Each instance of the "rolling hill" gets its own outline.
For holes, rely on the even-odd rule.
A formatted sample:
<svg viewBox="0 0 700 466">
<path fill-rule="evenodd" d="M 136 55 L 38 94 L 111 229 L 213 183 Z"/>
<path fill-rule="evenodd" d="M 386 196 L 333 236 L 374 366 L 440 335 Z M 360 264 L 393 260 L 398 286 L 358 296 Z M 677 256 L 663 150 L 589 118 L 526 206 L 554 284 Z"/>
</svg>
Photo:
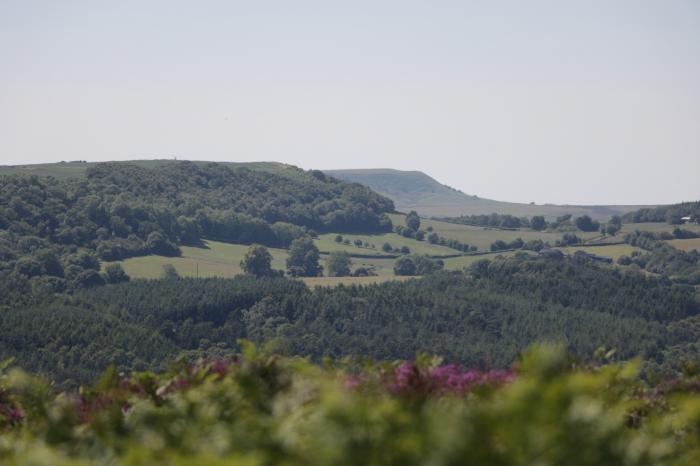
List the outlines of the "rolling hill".
<svg viewBox="0 0 700 466">
<path fill-rule="evenodd" d="M 543 215 L 550 218 L 566 214 L 579 215 L 587 214 L 596 219 L 606 220 L 614 215 L 621 215 L 638 209 L 642 206 L 582 206 L 546 204 L 542 205 L 515 203 L 486 199 L 473 195 L 469 195 L 441 183 L 421 171 L 405 171 L 390 169 L 354 169 L 352 170 L 326 170 L 325 173 L 337 178 L 366 185 L 375 191 L 393 200 L 398 211 L 416 210 L 420 215 L 432 217 L 487 214 L 494 213 L 524 216 Z"/>
</svg>

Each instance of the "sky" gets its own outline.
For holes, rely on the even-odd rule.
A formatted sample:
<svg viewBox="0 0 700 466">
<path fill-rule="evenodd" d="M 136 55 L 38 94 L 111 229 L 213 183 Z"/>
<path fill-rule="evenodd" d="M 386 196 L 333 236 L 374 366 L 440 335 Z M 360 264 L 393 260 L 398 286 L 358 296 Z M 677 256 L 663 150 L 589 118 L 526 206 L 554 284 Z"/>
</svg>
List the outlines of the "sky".
<svg viewBox="0 0 700 466">
<path fill-rule="evenodd" d="M 694 0 L 366 1 L 207 1 L 0 0 L 0 164 L 22 164 L 77 160 L 95 161 L 169 158 L 223 161 L 279 161 L 308 169 L 387 168 L 423 171 L 444 183 L 480 197 L 519 202 L 587 204 L 658 204 L 700 199 L 700 1 Z"/>
</svg>

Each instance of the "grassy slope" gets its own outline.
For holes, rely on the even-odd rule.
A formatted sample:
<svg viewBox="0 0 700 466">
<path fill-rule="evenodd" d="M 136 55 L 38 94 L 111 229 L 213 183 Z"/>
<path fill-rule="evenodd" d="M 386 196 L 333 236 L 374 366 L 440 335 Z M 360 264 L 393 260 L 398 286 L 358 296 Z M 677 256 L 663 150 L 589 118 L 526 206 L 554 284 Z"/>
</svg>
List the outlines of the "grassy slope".
<svg viewBox="0 0 700 466">
<path fill-rule="evenodd" d="M 342 236 L 352 241 L 350 245 L 335 242 L 336 233 L 320 235 L 319 239 L 315 242 L 321 252 L 328 252 L 338 250 L 346 251 L 352 255 L 388 255 L 381 250 L 383 243 L 388 242 L 392 247 L 397 248 L 404 246 L 408 247 L 412 253 L 421 254 L 426 254 L 437 257 L 442 256 L 452 256 L 460 252 L 443 246 L 433 245 L 425 241 L 419 241 L 401 236 L 395 233 L 389 233 L 374 235 L 363 235 L 347 234 Z M 357 247 L 352 243 L 356 238 L 374 245 L 376 248 Z"/>
<path fill-rule="evenodd" d="M 123 261 L 101 263 L 103 268 L 112 263 L 120 263 L 130 277 L 137 278 L 157 278 L 161 276 L 164 265 L 169 264 L 173 265 L 181 276 L 196 276 L 205 277 L 212 276 L 229 277 L 242 273 L 240 262 L 250 246 L 212 241 L 205 241 L 205 248 L 182 246 L 182 257 L 146 256 L 130 258 Z M 393 270 L 394 258 L 378 259 L 352 258 L 353 266 L 374 267 L 379 277 L 349 277 L 339 278 L 325 277 L 303 280 L 315 285 L 323 284 L 354 283 L 358 284 L 379 282 L 393 278 Z M 273 269 L 285 269 L 285 261 L 287 257 L 287 251 L 282 249 L 269 248 L 273 258 Z M 322 262 L 326 261 L 323 255 Z"/>
<path fill-rule="evenodd" d="M 421 228 L 432 227 L 439 235 L 448 239 L 454 239 L 478 247 L 479 251 L 484 252 L 489 251 L 490 245 L 497 240 L 502 240 L 506 242 L 510 242 L 518 238 L 522 238 L 526 242 L 530 240 L 539 239 L 553 243 L 562 237 L 563 233 L 559 232 L 539 232 L 531 230 L 504 230 L 464 225 L 450 223 L 434 220 L 422 219 L 421 224 Z M 601 236 L 597 233 L 586 233 L 578 231 L 575 233 L 583 239 L 590 240 Z M 404 216 L 401 214 L 390 214 L 393 224 L 404 224 Z"/>
<path fill-rule="evenodd" d="M 521 216 L 544 215 L 552 217 L 569 213 L 576 215 L 588 214 L 595 218 L 605 219 L 613 215 L 635 210 L 641 206 L 574 206 L 534 205 L 496 201 L 465 194 L 441 184 L 422 172 L 385 169 L 369 169 L 365 170 L 332 170 L 325 172 L 339 178 L 364 184 L 394 200 L 399 211 L 416 210 L 424 216 L 455 216 L 465 214 L 489 214 L 494 212 Z M 82 176 L 88 167 L 98 162 L 64 162 L 45 164 L 9 166 L 0 166 L 0 175 L 22 173 L 61 178 Z M 246 163 L 218 162 L 229 166 L 241 167 L 270 172 L 289 177 L 298 177 L 301 173 L 295 167 L 275 162 L 252 162 Z M 166 165 L 175 161 L 165 160 L 144 160 L 128 161 L 128 163 L 150 168 Z M 209 162 L 195 161 L 195 163 L 201 164 Z"/>
<path fill-rule="evenodd" d="M 688 239 L 674 240 L 668 242 L 674 247 L 681 250 L 688 251 L 695 250 L 700 251 L 700 238 L 696 238 L 692 239 Z"/>
<path fill-rule="evenodd" d="M 231 276 L 242 273 L 239 263 L 250 246 L 210 241 L 206 241 L 206 248 L 182 247 L 183 257 L 148 256 L 131 258 L 121 262 L 127 273 L 134 278 L 155 278 L 161 276 L 163 264 L 172 264 L 182 276 Z M 315 241 L 322 253 L 323 263 L 328 253 L 335 250 L 343 250 L 356 255 L 382 255 L 381 245 L 385 240 L 398 247 L 406 245 L 414 252 L 438 257 L 458 253 L 454 250 L 402 237 L 393 233 L 378 235 L 343 235 L 351 240 L 358 238 L 376 245 L 376 249 L 363 248 L 334 242 L 335 234 L 322 235 Z M 441 235 L 479 246 L 481 251 L 487 252 L 491 243 L 497 239 L 511 241 L 518 237 L 528 240 L 537 238 L 552 242 L 561 237 L 561 233 L 537 232 L 525 230 L 509 231 L 480 228 L 429 220 L 423 220 L 424 227 L 430 225 Z M 307 283 L 315 285 L 356 284 L 371 283 L 398 278 L 393 275 L 394 258 L 389 256 L 372 258 L 352 257 L 353 267 L 373 268 L 379 277 L 361 278 L 324 278 L 304 279 Z M 562 248 L 568 254 L 581 250 L 617 259 L 620 255 L 628 255 L 637 248 L 622 244 Z M 469 266 L 477 260 L 494 258 L 498 255 L 513 255 L 513 251 L 444 258 L 445 269 L 456 270 Z M 673 230 L 673 226 L 661 224 L 629 224 L 623 226 L 623 233 L 638 229 L 657 232 Z M 272 248 L 273 268 L 284 269 L 287 254 L 285 250 Z M 686 250 L 700 249 L 700 239 L 670 241 L 673 246 Z M 590 239 L 598 235 L 578 232 L 580 236 Z M 402 215 L 392 215 L 394 221 L 398 223 L 403 221 Z M 691 230 L 700 231 L 700 226 L 688 226 Z M 622 240 L 619 235 L 609 240 L 616 241 Z"/>
<path fill-rule="evenodd" d="M 415 210 L 424 216 L 451 216 L 498 213 L 522 216 L 544 215 L 550 217 L 566 214 L 580 215 L 587 214 L 596 219 L 607 219 L 614 215 L 620 215 L 637 209 L 641 206 L 594 206 L 538 205 L 505 202 L 481 198 L 463 193 L 442 184 L 424 173 L 416 171 L 402 171 L 390 169 L 365 169 L 363 170 L 328 170 L 326 173 L 341 179 L 360 183 L 368 186 L 377 192 L 391 198 L 399 211 Z"/>
</svg>

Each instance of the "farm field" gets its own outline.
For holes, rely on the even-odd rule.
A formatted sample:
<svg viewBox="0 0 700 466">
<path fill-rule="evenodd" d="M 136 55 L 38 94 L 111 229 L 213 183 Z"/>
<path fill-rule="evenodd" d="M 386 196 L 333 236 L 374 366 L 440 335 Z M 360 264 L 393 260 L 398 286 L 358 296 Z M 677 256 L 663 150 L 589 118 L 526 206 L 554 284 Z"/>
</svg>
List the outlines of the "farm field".
<svg viewBox="0 0 700 466">
<path fill-rule="evenodd" d="M 633 223 L 629 224 L 623 224 L 620 234 L 622 235 L 633 232 L 636 230 L 653 232 L 654 233 L 659 233 L 666 232 L 671 233 L 674 229 L 679 228 L 692 231 L 700 234 L 700 225 L 695 224 L 681 225 L 673 225 L 666 223 Z"/>
<path fill-rule="evenodd" d="M 529 251 L 506 251 L 504 252 L 498 252 L 486 254 L 472 255 L 443 259 L 445 270 L 461 270 L 469 267 L 477 261 L 486 259 L 491 260 L 499 256 L 504 257 L 509 257 L 514 255 L 519 252 L 523 252 L 529 254 L 534 254 Z"/>
<path fill-rule="evenodd" d="M 519 238 L 526 242 L 532 240 L 539 239 L 552 243 L 562 238 L 563 232 L 539 232 L 532 230 L 504 230 L 474 226 L 456 224 L 430 219 L 421 219 L 421 228 L 425 229 L 430 226 L 441 236 L 449 239 L 453 239 L 470 245 L 477 246 L 479 251 L 484 252 L 488 252 L 491 244 L 498 240 L 509 242 Z M 601 237 L 597 232 L 587 233 L 576 231 L 576 235 L 586 240 L 589 240 Z M 404 215 L 398 214 L 390 214 L 393 224 L 404 224 Z"/>
<path fill-rule="evenodd" d="M 195 247 L 181 246 L 182 257 L 147 256 L 135 257 L 120 261 L 103 263 L 103 267 L 113 263 L 120 263 L 128 275 L 134 278 L 160 278 L 164 265 L 172 264 L 181 276 L 193 276 L 207 277 L 212 276 L 229 277 L 242 273 L 240 262 L 249 248 L 249 245 L 234 244 L 212 241 L 204 241 L 206 247 Z M 272 268 L 277 269 L 284 269 L 287 252 L 282 249 L 268 248 L 273 257 Z"/>
<path fill-rule="evenodd" d="M 453 249 L 437 245 L 433 245 L 426 241 L 418 241 L 414 239 L 404 237 L 395 233 L 389 233 L 370 235 L 360 235 L 352 234 L 342 235 L 344 239 L 349 239 L 351 244 L 348 245 L 334 241 L 337 235 L 333 233 L 320 235 L 315 241 L 316 245 L 322 253 L 327 253 L 338 250 L 345 251 L 350 254 L 369 255 L 388 255 L 381 250 L 383 243 L 388 242 L 394 248 L 408 247 L 412 253 L 421 254 L 427 254 L 433 256 L 447 256 L 461 253 Z M 373 244 L 375 248 L 358 247 L 351 243 L 357 239 Z"/>
<path fill-rule="evenodd" d="M 102 263 L 103 268 L 111 264 L 121 264 L 128 275 L 133 278 L 160 278 L 165 265 L 172 264 L 181 276 L 192 277 L 229 277 L 242 273 L 240 262 L 249 248 L 249 245 L 233 244 L 215 241 L 205 241 L 205 248 L 182 246 L 182 257 L 147 256 L 135 257 L 120 261 Z M 352 258 L 353 268 L 359 267 L 372 268 L 378 276 L 374 277 L 327 277 L 305 278 L 304 281 L 313 285 L 332 285 L 340 283 L 351 284 L 377 283 L 391 279 L 402 279 L 393 275 L 394 258 Z M 284 270 L 287 251 L 282 249 L 268 248 L 273 257 L 272 268 Z M 325 263 L 327 255 L 321 254 L 321 264 Z"/>
<path fill-rule="evenodd" d="M 700 251 L 700 238 L 694 238 L 692 239 L 683 239 L 671 240 L 667 242 L 675 248 L 682 250 L 687 251 L 695 250 Z"/>
<path fill-rule="evenodd" d="M 425 254 L 436 257 L 458 254 L 456 250 L 412 239 L 393 233 L 370 235 L 347 234 L 342 236 L 352 242 L 357 239 L 374 244 L 375 248 L 358 247 L 335 242 L 336 233 L 322 234 L 315 242 L 322 252 L 321 263 L 325 263 L 328 253 L 337 250 L 347 251 L 350 255 L 368 255 L 387 256 L 370 258 L 351 257 L 353 268 L 362 267 L 373 269 L 377 277 L 324 277 L 305 279 L 308 284 L 319 285 L 375 283 L 398 278 L 392 273 L 395 259 L 381 251 L 381 245 L 387 241 L 394 247 L 408 246 L 412 253 Z M 212 241 L 205 241 L 205 247 L 194 247 L 182 246 L 182 257 L 142 256 L 116 262 L 121 264 L 128 275 L 134 278 L 157 278 L 161 276 L 164 265 L 172 264 L 181 276 L 207 276 L 229 277 L 242 273 L 240 262 L 250 246 Z M 491 243 L 499 239 L 508 242 L 520 237 L 525 241 L 540 239 L 554 243 L 564 233 L 558 232 L 539 232 L 528 230 L 510 231 L 454 224 L 433 220 L 422 219 L 422 228 L 432 226 L 435 231 L 442 236 L 477 246 L 481 252 L 488 252 Z M 628 255 L 639 249 L 623 244 L 601 246 L 584 246 L 561 248 L 565 253 L 572 254 L 578 250 L 610 257 L 616 260 L 622 255 Z M 460 270 L 482 259 L 491 259 L 498 255 L 509 256 L 516 252 L 510 252 L 444 258 L 445 268 L 449 270 Z M 658 233 L 665 231 L 671 232 L 675 226 L 661 223 L 623 224 L 623 234 L 637 230 L 652 231 Z M 284 270 L 287 251 L 283 249 L 269 248 L 273 258 L 273 268 Z M 700 249 L 700 239 L 668 241 L 675 247 L 685 250 Z M 595 233 L 576 232 L 580 237 L 590 240 L 600 236 Z M 403 215 L 391 214 L 394 224 L 403 224 Z M 700 225 L 685 225 L 686 229 L 700 232 Z M 621 240 L 622 234 L 606 240 Z M 112 263 L 104 261 L 103 268 Z"/>
<path fill-rule="evenodd" d="M 519 230 L 504 230 L 474 226 L 456 224 L 435 220 L 421 218 L 421 229 L 432 227 L 435 232 L 448 239 L 454 239 L 477 247 L 482 252 L 488 252 L 491 244 L 497 240 L 510 242 L 520 237 L 525 242 L 537 239 L 553 244 L 563 236 L 564 232 L 539 232 L 525 229 Z M 670 233 L 680 226 L 664 223 L 632 223 L 623 225 L 621 231 L 614 237 L 602 237 L 598 232 L 583 232 L 578 230 L 572 231 L 579 237 L 587 241 L 598 244 L 615 243 L 621 242 L 626 234 L 631 233 L 637 230 L 658 233 L 666 232 Z M 696 240 L 674 240 L 669 242 L 680 249 L 689 248 L 685 250 L 700 248 Z M 405 214 L 390 214 L 392 221 L 395 225 L 404 225 Z M 680 228 L 700 233 L 700 225 L 681 225 Z"/>
</svg>

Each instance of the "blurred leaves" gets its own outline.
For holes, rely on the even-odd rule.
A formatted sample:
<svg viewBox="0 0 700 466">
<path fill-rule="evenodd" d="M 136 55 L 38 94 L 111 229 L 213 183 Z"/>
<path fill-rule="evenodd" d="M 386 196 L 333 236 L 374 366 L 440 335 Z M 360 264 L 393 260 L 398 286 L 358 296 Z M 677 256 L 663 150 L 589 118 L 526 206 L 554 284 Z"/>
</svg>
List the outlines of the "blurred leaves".
<svg viewBox="0 0 700 466">
<path fill-rule="evenodd" d="M 181 360 L 164 374 L 136 373 L 124 378 L 111 369 L 92 387 L 84 387 L 77 393 L 54 394 L 44 381 L 15 369 L 0 369 L 0 414 L 16 408 L 23 416 L 13 424 L 1 416 L 0 463 L 4 465 L 442 465 L 471 464 L 508 465 L 590 465 L 613 464 L 638 465 L 692 465 L 700 459 L 700 379 L 687 378 L 649 387 L 638 376 L 639 362 L 580 365 L 557 346 L 540 345 L 523 354 L 514 372 L 465 370 L 453 365 L 441 365 L 441 359 L 422 355 L 415 362 L 375 363 L 367 359 L 327 361 L 322 368 L 302 359 L 276 356 L 271 349 L 259 349 L 247 342 L 240 342 L 244 353 L 227 360 L 188 362 Z"/>
</svg>

